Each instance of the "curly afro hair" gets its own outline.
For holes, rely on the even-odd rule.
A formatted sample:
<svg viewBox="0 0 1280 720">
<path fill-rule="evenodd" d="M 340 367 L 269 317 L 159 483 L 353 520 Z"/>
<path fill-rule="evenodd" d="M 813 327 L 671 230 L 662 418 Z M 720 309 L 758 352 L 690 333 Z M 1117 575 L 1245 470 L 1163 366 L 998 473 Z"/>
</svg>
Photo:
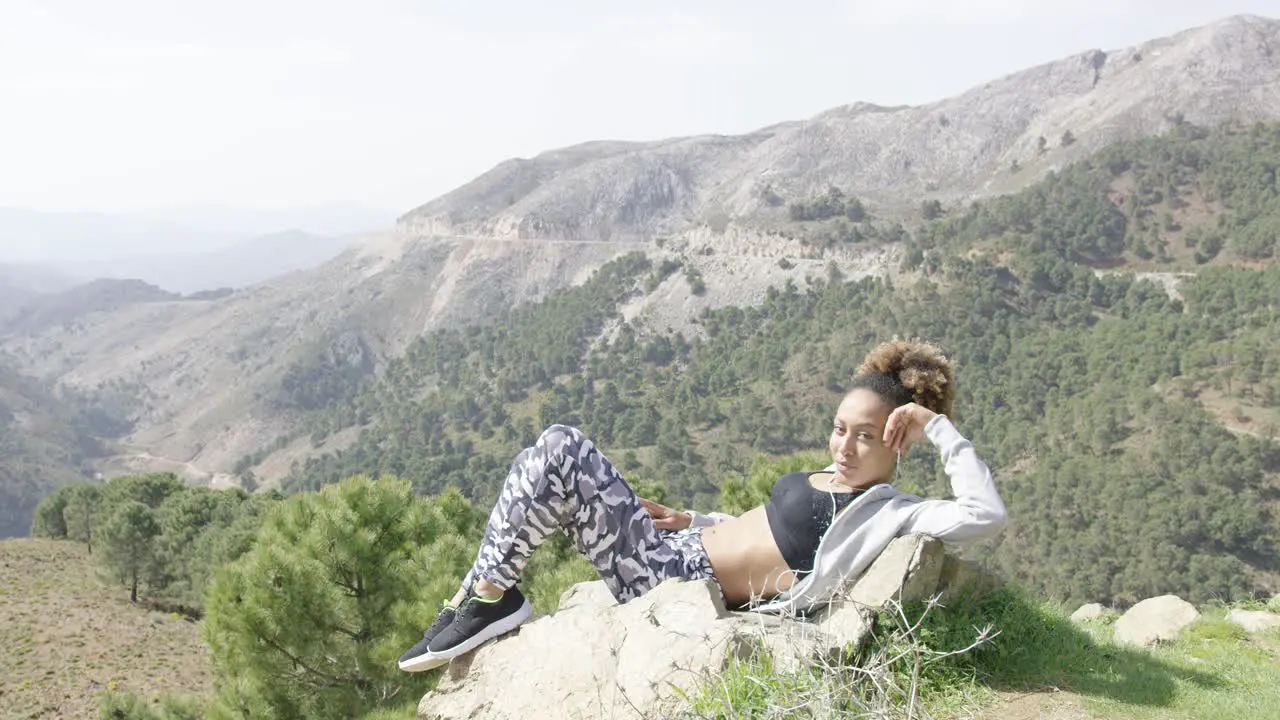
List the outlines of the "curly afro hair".
<svg viewBox="0 0 1280 720">
<path fill-rule="evenodd" d="M 877 393 L 885 402 L 894 407 L 914 402 L 937 413 L 949 416 L 952 411 L 956 393 L 954 370 L 950 361 L 937 346 L 923 341 L 895 339 L 875 347 L 866 357 L 856 373 L 850 390 L 864 388 Z"/>
</svg>

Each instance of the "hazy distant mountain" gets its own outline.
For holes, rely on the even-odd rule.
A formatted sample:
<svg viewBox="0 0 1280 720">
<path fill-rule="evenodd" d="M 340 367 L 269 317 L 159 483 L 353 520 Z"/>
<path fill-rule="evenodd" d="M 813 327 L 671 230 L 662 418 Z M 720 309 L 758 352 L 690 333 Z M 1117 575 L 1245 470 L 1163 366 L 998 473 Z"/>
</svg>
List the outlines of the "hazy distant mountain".
<svg viewBox="0 0 1280 720">
<path fill-rule="evenodd" d="M 96 262 L 61 264 L 61 268 L 76 276 L 98 278 L 139 279 L 173 292 L 186 294 L 225 287 L 241 288 L 290 272 L 312 268 L 334 257 L 357 240 L 357 236 L 319 236 L 297 231 L 289 231 L 246 240 L 219 250 L 197 254 L 159 254 L 129 257 Z"/>
<path fill-rule="evenodd" d="M 0 280 L 0 326 L 3 326 L 6 319 L 14 314 L 20 306 L 38 295 L 34 292 L 27 289 L 6 284 L 3 280 Z"/>
<path fill-rule="evenodd" d="M 19 208 L 0 207 L 0 262 L 49 264 L 73 261 L 91 261 L 108 259 L 126 254 L 142 254 L 209 251 L 235 243 L 236 235 L 202 231 L 166 222 L 97 213 L 64 213 L 36 211 Z"/>
<path fill-rule="evenodd" d="M 275 209 L 247 209 L 208 205 L 198 205 L 163 208 L 147 212 L 147 217 L 212 232 L 247 237 L 267 235 L 290 229 L 316 235 L 338 235 L 361 234 L 388 228 L 395 223 L 396 212 L 383 211 L 352 204 L 331 203 L 297 208 Z"/>
<path fill-rule="evenodd" d="M 0 264 L 0 325 L 19 311 L 25 303 L 45 293 L 59 292 L 70 288 L 78 284 L 78 280 L 45 267 L 33 265 L 12 265 Z"/>
<path fill-rule="evenodd" d="M 225 250 L 250 239 L 297 230 L 314 236 L 339 236 L 366 233 L 392 227 L 395 215 L 352 205 L 329 204 L 296 209 L 252 210 L 206 206 L 161 209 L 142 217 L 85 212 L 48 212 L 17 208 L 0 207 L 0 263 L 31 263 L 56 264 L 110 261 L 151 256 L 191 255 Z"/>
<path fill-rule="evenodd" d="M 31 294 L 37 294 L 57 292 L 68 289 L 84 281 L 83 279 L 74 277 L 45 266 L 29 264 L 8 264 L 0 263 L 0 286 Z"/>
</svg>

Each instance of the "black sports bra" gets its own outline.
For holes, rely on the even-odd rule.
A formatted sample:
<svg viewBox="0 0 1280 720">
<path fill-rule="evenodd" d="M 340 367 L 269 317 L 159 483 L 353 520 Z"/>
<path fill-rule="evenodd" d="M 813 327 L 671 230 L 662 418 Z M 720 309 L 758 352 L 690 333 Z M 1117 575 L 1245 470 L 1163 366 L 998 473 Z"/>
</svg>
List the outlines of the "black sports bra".
<svg viewBox="0 0 1280 720">
<path fill-rule="evenodd" d="M 862 492 L 828 492 L 816 488 L 808 482 L 811 476 L 823 471 L 789 473 L 779 479 L 772 490 L 770 503 L 766 505 L 766 514 L 773 537 L 789 567 L 794 571 L 807 572 L 812 570 L 818 545 L 837 513 Z"/>
</svg>

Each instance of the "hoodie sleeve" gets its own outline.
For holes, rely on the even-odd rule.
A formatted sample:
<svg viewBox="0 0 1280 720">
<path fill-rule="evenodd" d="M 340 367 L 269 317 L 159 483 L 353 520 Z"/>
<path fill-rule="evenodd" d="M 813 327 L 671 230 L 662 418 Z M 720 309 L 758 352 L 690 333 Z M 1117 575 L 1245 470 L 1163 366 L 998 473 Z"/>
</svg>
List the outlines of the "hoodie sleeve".
<svg viewBox="0 0 1280 720">
<path fill-rule="evenodd" d="M 685 510 L 691 517 L 691 527 L 706 527 L 728 520 L 734 519 L 734 516 L 722 513 L 715 512 L 707 513 L 700 513 L 690 510 Z"/>
<path fill-rule="evenodd" d="M 1005 506 L 995 487 L 990 470 L 977 454 L 969 440 L 962 436 L 946 416 L 938 415 L 925 426 L 924 433 L 940 452 L 955 500 L 925 500 L 915 505 L 908 520 L 899 534 L 923 533 L 949 543 L 968 543 L 994 534 L 1005 524 L 1007 517 Z"/>
</svg>

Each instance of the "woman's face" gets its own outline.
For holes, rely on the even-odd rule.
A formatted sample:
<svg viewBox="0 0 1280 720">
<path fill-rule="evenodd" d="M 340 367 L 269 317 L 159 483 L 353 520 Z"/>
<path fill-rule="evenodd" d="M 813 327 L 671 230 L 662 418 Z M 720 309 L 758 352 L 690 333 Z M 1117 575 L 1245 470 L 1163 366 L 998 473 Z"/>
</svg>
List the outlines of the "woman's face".
<svg viewBox="0 0 1280 720">
<path fill-rule="evenodd" d="M 886 447 L 883 441 L 885 424 L 893 409 L 874 392 L 860 388 L 847 393 L 837 410 L 829 445 L 836 471 L 844 484 L 854 487 L 867 487 L 891 480 L 897 460 L 897 452 Z"/>
</svg>

